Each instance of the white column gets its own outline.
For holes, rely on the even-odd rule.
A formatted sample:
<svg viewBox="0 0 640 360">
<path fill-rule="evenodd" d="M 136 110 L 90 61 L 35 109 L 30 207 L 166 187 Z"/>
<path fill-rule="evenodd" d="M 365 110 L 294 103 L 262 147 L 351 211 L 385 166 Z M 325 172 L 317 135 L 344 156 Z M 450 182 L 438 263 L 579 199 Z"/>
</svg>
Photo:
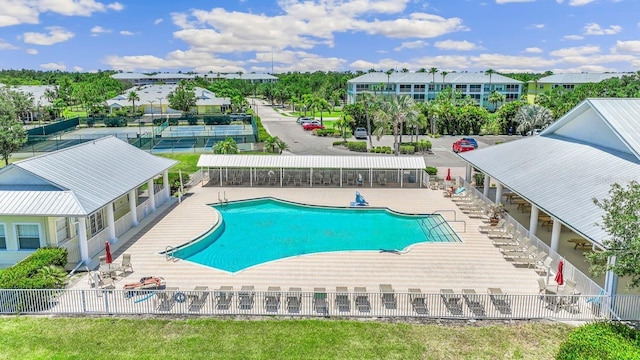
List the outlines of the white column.
<svg viewBox="0 0 640 360">
<path fill-rule="evenodd" d="M 163 173 L 163 189 L 165 193 L 165 197 L 166 199 L 170 198 L 171 194 L 170 193 L 170 188 L 169 181 L 168 170 L 165 170 Z"/>
<path fill-rule="evenodd" d="M 134 227 L 139 225 L 138 219 L 137 216 L 137 203 L 136 205 L 137 198 L 136 193 L 136 189 L 130 191 L 128 195 L 129 207 L 131 215 L 132 220 L 132 224 Z"/>
<path fill-rule="evenodd" d="M 471 164 L 467 164 L 466 167 L 466 171 L 465 178 L 466 182 L 471 183 L 472 172 L 472 168 Z"/>
<path fill-rule="evenodd" d="M 90 259 L 88 251 L 88 243 L 86 227 L 86 217 L 80 217 L 77 224 L 78 226 L 77 232 L 80 251 L 80 256 L 82 261 L 87 264 Z"/>
<path fill-rule="evenodd" d="M 502 191 L 503 187 L 501 183 L 499 182 L 497 182 L 495 198 L 495 203 L 497 204 L 501 203 Z"/>
<path fill-rule="evenodd" d="M 154 184 L 153 179 L 149 179 L 147 184 L 148 186 L 149 204 L 149 208 L 150 212 L 155 212 L 156 210 L 154 187 Z"/>
<path fill-rule="evenodd" d="M 106 207 L 107 222 L 107 226 L 109 235 L 109 241 L 112 243 L 116 243 L 118 242 L 118 238 L 116 236 L 115 222 L 114 217 L 113 204 L 109 203 Z"/>
<path fill-rule="evenodd" d="M 560 221 L 556 218 L 553 218 L 553 222 L 551 238 L 551 246 L 550 244 L 551 249 L 557 252 L 558 252 L 559 241 L 562 225 Z"/>
<path fill-rule="evenodd" d="M 617 293 L 617 288 L 618 276 L 610 270 L 605 273 L 605 280 L 604 289 L 608 294 L 612 296 Z M 610 266 L 615 264 L 616 260 L 616 256 L 609 256 L 606 263 Z"/>
<path fill-rule="evenodd" d="M 491 177 L 489 176 L 485 172 L 483 195 L 488 198 L 489 194 Z"/>
<path fill-rule="evenodd" d="M 535 235 L 536 233 L 538 221 L 538 217 L 539 211 L 538 207 L 532 204 L 531 209 L 530 222 L 529 227 L 529 231 L 531 235 Z"/>
</svg>

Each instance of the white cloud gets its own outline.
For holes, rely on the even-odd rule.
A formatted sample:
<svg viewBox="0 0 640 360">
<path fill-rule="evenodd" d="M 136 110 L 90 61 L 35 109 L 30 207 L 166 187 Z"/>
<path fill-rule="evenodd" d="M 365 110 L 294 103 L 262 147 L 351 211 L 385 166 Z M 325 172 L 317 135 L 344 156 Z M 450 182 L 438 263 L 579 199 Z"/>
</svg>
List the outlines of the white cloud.
<svg viewBox="0 0 640 360">
<path fill-rule="evenodd" d="M 0 51 L 3 50 L 13 50 L 18 49 L 18 47 L 5 41 L 5 40 L 0 38 Z"/>
<path fill-rule="evenodd" d="M 65 16 L 90 16 L 96 12 L 105 12 L 109 9 L 118 11 L 124 7 L 119 3 L 113 3 L 106 5 L 95 0 L 2 0 L 0 3 L 2 6 L 2 14 L 0 14 L 0 27 L 17 25 L 22 24 L 38 24 L 40 14 L 47 13 L 53 13 Z"/>
<path fill-rule="evenodd" d="M 66 66 L 61 62 L 56 63 L 50 62 L 51 63 L 40 64 L 40 67 L 47 70 L 59 70 L 63 71 L 66 70 Z"/>
<path fill-rule="evenodd" d="M 611 35 L 618 34 L 622 29 L 622 27 L 618 25 L 612 25 L 607 28 L 601 28 L 600 24 L 594 23 L 590 23 L 584 26 L 583 34 L 588 35 Z"/>
<path fill-rule="evenodd" d="M 26 53 L 30 55 L 36 55 L 38 54 L 38 50 L 31 48 L 26 50 Z"/>
<path fill-rule="evenodd" d="M 552 51 L 549 53 L 551 56 L 562 57 L 579 56 L 584 55 L 588 55 L 600 53 L 600 46 L 587 45 L 589 46 L 574 47 L 564 48 Z"/>
<path fill-rule="evenodd" d="M 570 6 L 581 6 L 586 5 L 595 1 L 596 0 L 570 0 L 569 3 Z"/>
<path fill-rule="evenodd" d="M 476 44 L 465 40 L 461 41 L 449 40 L 445 40 L 443 41 L 439 41 L 434 44 L 434 47 L 443 50 L 468 51 L 475 50 L 479 48 Z"/>
<path fill-rule="evenodd" d="M 541 53 L 544 51 L 540 48 L 536 47 L 528 47 L 530 48 L 526 48 L 525 51 L 527 53 Z"/>
<path fill-rule="evenodd" d="M 544 24 L 533 24 L 532 23 L 531 28 L 538 29 L 543 29 L 547 26 Z"/>
<path fill-rule="evenodd" d="M 520 68 L 526 66 L 527 68 L 531 64 L 536 64 L 536 66 L 543 68 L 551 66 L 557 62 L 555 60 L 547 59 L 540 57 L 518 56 L 499 54 L 483 54 L 481 55 L 469 57 L 475 68 L 488 69 L 490 68 L 499 71 L 504 68 Z"/>
<path fill-rule="evenodd" d="M 124 30 L 123 30 L 119 32 L 122 35 L 126 36 L 130 36 L 134 35 L 134 33 L 130 31 Z"/>
<path fill-rule="evenodd" d="M 417 41 L 404 42 L 398 47 L 394 48 L 395 51 L 399 51 L 405 49 L 415 49 L 424 47 L 429 44 L 422 40 L 415 40 Z"/>
<path fill-rule="evenodd" d="M 612 50 L 613 53 L 633 53 L 640 54 L 640 41 L 638 40 L 632 40 L 630 41 L 616 41 L 616 43 Z"/>
<path fill-rule="evenodd" d="M 83 68 L 79 66 L 74 66 L 73 69 L 75 72 L 82 72 L 83 70 Z"/>
<path fill-rule="evenodd" d="M 112 31 L 111 29 L 107 29 L 100 26 L 94 26 L 90 31 L 92 35 L 90 36 L 98 36 L 99 34 L 106 33 L 111 33 Z"/>
<path fill-rule="evenodd" d="M 154 21 L 154 25 L 157 25 L 163 22 L 164 20 L 165 19 L 159 18 Z"/>
<path fill-rule="evenodd" d="M 567 35 L 562 38 L 565 40 L 573 40 L 571 41 L 579 40 L 583 40 L 584 38 L 584 36 L 578 35 Z"/>
<path fill-rule="evenodd" d="M 44 29 L 48 30 L 48 34 L 32 32 L 28 32 L 23 34 L 23 40 L 25 43 L 39 45 L 51 45 L 69 40 L 75 36 L 75 33 L 68 31 L 61 27 L 55 26 L 47 27 Z"/>
</svg>

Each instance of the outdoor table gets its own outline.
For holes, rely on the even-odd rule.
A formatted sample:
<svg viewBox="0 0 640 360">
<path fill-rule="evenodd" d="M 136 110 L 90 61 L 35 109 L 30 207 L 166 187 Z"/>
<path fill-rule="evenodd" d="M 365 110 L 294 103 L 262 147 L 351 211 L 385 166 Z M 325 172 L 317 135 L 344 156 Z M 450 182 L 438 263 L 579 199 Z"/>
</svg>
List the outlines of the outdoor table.
<svg viewBox="0 0 640 360">
<path fill-rule="evenodd" d="M 120 267 L 120 263 L 108 263 L 99 266 L 98 270 L 100 273 L 108 275 L 110 277 L 115 278 L 116 276 L 116 271 L 121 268 Z"/>
<path fill-rule="evenodd" d="M 584 239 L 578 238 L 572 238 L 574 239 L 570 239 L 567 241 L 575 244 L 574 249 L 576 249 L 579 247 L 584 250 L 585 249 L 591 244 L 590 242 Z"/>
</svg>

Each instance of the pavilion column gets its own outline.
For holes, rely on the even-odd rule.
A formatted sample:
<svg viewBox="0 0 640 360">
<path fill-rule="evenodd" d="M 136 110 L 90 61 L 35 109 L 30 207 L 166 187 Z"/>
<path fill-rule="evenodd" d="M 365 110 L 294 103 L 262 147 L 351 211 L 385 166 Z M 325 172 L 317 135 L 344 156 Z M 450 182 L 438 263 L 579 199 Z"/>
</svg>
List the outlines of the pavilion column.
<svg viewBox="0 0 640 360">
<path fill-rule="evenodd" d="M 552 231 L 551 238 L 551 242 L 550 246 L 553 251 L 558 252 L 559 242 L 562 225 L 560 221 L 556 218 L 554 216 L 553 221 Z"/>
<path fill-rule="evenodd" d="M 611 296 L 616 295 L 617 291 L 618 276 L 610 270 L 605 273 L 605 279 L 604 290 Z M 613 255 L 608 257 L 607 261 L 607 265 L 610 266 L 614 265 L 616 261 L 616 257 L 617 256 Z"/>
<path fill-rule="evenodd" d="M 129 207 L 131 215 L 132 224 L 134 227 L 139 225 L 139 224 L 137 216 L 137 203 L 136 189 L 134 189 L 129 192 L 128 197 Z"/>
<path fill-rule="evenodd" d="M 78 226 L 77 233 L 81 260 L 87 265 L 89 260 L 90 260 L 88 248 L 88 243 L 86 225 L 86 217 L 80 217 L 77 224 Z"/>
<path fill-rule="evenodd" d="M 118 238 L 116 236 L 115 222 L 114 215 L 113 205 L 114 204 L 110 203 L 106 205 L 107 225 L 108 230 L 109 238 L 110 243 L 116 243 L 118 242 Z"/>
<path fill-rule="evenodd" d="M 467 164 L 466 167 L 465 181 L 468 183 L 471 183 L 472 172 L 472 168 L 471 164 Z"/>
<path fill-rule="evenodd" d="M 500 205 L 501 201 L 503 187 L 501 183 L 499 182 L 497 182 L 495 198 L 495 203 Z"/>
<path fill-rule="evenodd" d="M 491 177 L 487 174 L 485 172 L 483 195 L 488 198 L 489 196 L 490 185 Z"/>
<path fill-rule="evenodd" d="M 154 186 L 153 178 L 149 180 L 148 180 L 147 184 L 148 186 L 149 206 L 150 213 L 151 212 L 155 212 L 156 208 Z"/>
<path fill-rule="evenodd" d="M 165 170 L 163 173 L 163 189 L 165 193 L 165 199 L 166 199 L 170 198 L 171 194 L 170 193 L 170 188 L 169 181 L 168 170 Z"/>
<path fill-rule="evenodd" d="M 538 221 L 538 217 L 539 211 L 538 207 L 532 204 L 531 208 L 530 221 L 529 228 L 529 232 L 531 235 L 535 235 L 536 233 Z"/>
</svg>

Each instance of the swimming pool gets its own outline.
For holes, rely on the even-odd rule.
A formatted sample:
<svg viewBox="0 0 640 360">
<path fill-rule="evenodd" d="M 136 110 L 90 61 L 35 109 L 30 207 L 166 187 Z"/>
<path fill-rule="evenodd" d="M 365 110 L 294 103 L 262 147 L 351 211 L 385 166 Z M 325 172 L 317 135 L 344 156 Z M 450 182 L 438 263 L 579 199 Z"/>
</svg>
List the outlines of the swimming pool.
<svg viewBox="0 0 640 360">
<path fill-rule="evenodd" d="M 337 208 L 310 206 L 292 203 L 270 198 L 231 202 L 230 204 L 213 206 L 220 213 L 222 221 L 213 231 L 199 239 L 175 251 L 175 257 L 230 272 L 235 272 L 270 261 L 306 254 L 325 252 L 356 251 L 404 250 L 413 244 L 423 242 L 460 242 L 459 238 L 441 215 L 407 215 L 380 208 Z"/>
</svg>

